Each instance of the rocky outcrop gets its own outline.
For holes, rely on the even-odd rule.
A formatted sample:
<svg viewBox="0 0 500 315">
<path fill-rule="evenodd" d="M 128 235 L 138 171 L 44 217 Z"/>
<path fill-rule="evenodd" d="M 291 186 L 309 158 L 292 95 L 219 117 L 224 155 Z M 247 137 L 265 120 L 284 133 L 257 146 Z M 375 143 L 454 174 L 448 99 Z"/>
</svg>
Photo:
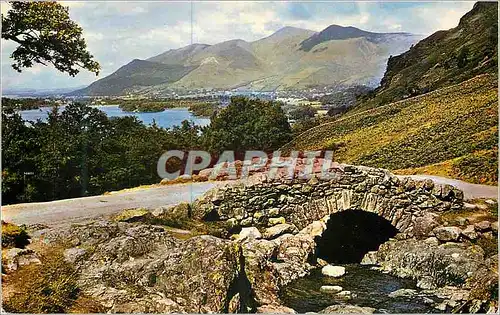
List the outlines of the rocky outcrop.
<svg viewBox="0 0 500 315">
<path fill-rule="evenodd" d="M 85 294 L 99 302 L 111 313 L 120 312 L 132 313 L 137 312 L 157 313 L 176 312 L 205 313 L 211 312 L 228 313 L 272 310 L 293 311 L 282 307 L 278 294 L 281 287 L 298 278 L 308 274 L 315 264 L 315 243 L 313 237 L 305 233 L 298 233 L 296 229 L 285 229 L 297 234 L 284 233 L 270 240 L 262 239 L 258 230 L 253 227 L 242 231 L 246 236 L 231 240 L 207 235 L 195 236 L 185 240 L 177 239 L 161 226 L 138 223 L 129 223 L 101 220 L 94 222 L 41 231 L 36 238 L 46 243 L 65 244 L 72 246 L 64 251 L 65 260 L 73 264 L 79 272 L 78 285 Z"/>
<path fill-rule="evenodd" d="M 423 289 L 433 289 L 447 285 L 457 285 L 463 283 L 479 266 L 484 260 L 484 252 L 481 247 L 473 245 L 469 246 L 462 243 L 453 243 L 433 244 L 428 242 L 411 239 L 406 240 L 391 240 L 381 245 L 379 249 L 375 254 L 366 255 L 362 263 L 376 264 L 380 265 L 381 269 L 403 278 L 412 278 L 417 280 L 417 286 Z"/>
<path fill-rule="evenodd" d="M 241 244 L 242 250 L 242 254 L 245 260 L 245 273 L 251 285 L 256 304 L 261 306 L 266 305 L 280 306 L 279 292 L 280 288 L 294 280 L 307 275 L 314 265 L 314 255 L 315 243 L 313 238 L 304 234 L 285 234 L 272 241 L 263 239 L 259 240 L 249 240 Z"/>
<path fill-rule="evenodd" d="M 149 226 L 138 226 L 125 228 L 115 237 L 104 243 L 97 245 L 91 257 L 83 263 L 81 270 L 80 286 L 90 295 L 99 298 L 103 305 L 111 308 L 111 312 L 194 312 L 198 313 L 227 311 L 230 299 L 241 289 L 237 287 L 240 275 L 239 270 L 238 250 L 228 241 L 209 236 L 194 237 L 184 242 L 175 239 L 160 228 Z M 241 301 L 240 308 L 247 306 Z"/>
<path fill-rule="evenodd" d="M 272 180 L 252 181 L 248 183 L 217 188 L 209 192 L 195 202 L 192 211 L 193 217 L 206 220 L 227 220 L 230 225 L 266 227 L 282 223 L 294 224 L 299 230 L 329 214 L 352 209 L 359 209 L 375 213 L 388 220 L 401 232 L 412 232 L 416 221 L 430 211 L 438 212 L 461 208 L 463 201 L 463 193 L 449 185 L 436 185 L 430 180 L 417 182 L 407 178 L 402 180 L 385 170 L 358 166 L 342 165 L 333 171 L 328 179 L 319 178 L 286 180 Z"/>
<path fill-rule="evenodd" d="M 390 273 L 399 277 L 416 279 L 418 288 L 424 289 L 425 293 L 436 296 L 444 301 L 435 308 L 446 311 L 476 312 L 481 309 L 488 310 L 489 291 L 497 285 L 498 274 L 496 271 L 498 264 L 491 261 L 497 257 L 490 258 L 485 257 L 485 252 L 481 247 L 469 243 L 451 242 L 442 243 L 428 239 L 422 240 L 412 239 L 399 240 L 393 239 L 381 245 L 378 251 L 368 253 L 363 259 L 362 264 L 376 264 L 380 270 Z"/>
<path fill-rule="evenodd" d="M 66 260 L 71 261 L 78 267 L 79 275 L 78 284 L 85 294 L 97 300 L 110 312 L 153 312 L 157 313 L 170 312 L 190 312 L 194 313 L 217 312 L 227 312 L 231 299 L 238 294 L 243 295 L 244 288 L 240 286 L 241 271 L 239 258 L 242 251 L 230 241 L 206 235 L 192 238 L 184 241 L 175 238 L 160 226 L 114 222 L 102 220 L 88 224 L 75 225 L 67 229 L 46 231 L 43 236 L 46 241 L 57 243 L 66 239 L 75 247 L 65 251 Z M 249 306 L 242 300 L 238 307 L 242 309 Z"/>
</svg>

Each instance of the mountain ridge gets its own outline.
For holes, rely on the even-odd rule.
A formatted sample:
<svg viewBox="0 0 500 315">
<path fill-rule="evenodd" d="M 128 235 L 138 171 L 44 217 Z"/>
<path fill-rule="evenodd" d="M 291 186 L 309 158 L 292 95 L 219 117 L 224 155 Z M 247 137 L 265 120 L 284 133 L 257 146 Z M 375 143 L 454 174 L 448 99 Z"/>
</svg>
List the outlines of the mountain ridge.
<svg viewBox="0 0 500 315">
<path fill-rule="evenodd" d="M 331 40 L 342 40 L 346 39 L 364 37 L 375 40 L 380 36 L 391 35 L 413 35 L 405 32 L 385 33 L 381 33 L 365 31 L 355 27 L 351 26 L 346 26 L 348 27 L 332 24 L 320 32 L 313 35 L 309 38 L 303 41 L 300 45 L 302 50 L 309 51 L 315 46 L 323 42 Z"/>
<path fill-rule="evenodd" d="M 293 150 L 334 150 L 335 161 L 384 168 L 406 174 L 440 175 L 442 171 L 451 177 L 475 183 L 495 184 L 498 180 L 498 50 L 497 45 L 498 3 L 476 3 L 471 11 L 462 17 L 457 27 L 432 34 L 402 54 L 390 58 L 380 86 L 362 99 L 350 110 L 339 118 L 333 118 L 329 121 L 303 132 L 279 150 L 286 152 Z"/>
<path fill-rule="evenodd" d="M 404 51 L 418 40 L 418 36 L 406 33 L 374 33 L 355 29 L 368 34 L 377 34 L 385 39 L 377 43 L 362 36 L 345 38 L 341 40 L 324 40 L 315 44 L 310 51 L 301 50 L 301 43 L 321 33 L 294 27 L 283 27 L 269 36 L 250 42 L 239 39 L 230 40 L 212 45 L 204 44 L 194 44 L 164 52 L 145 60 L 144 67 L 137 67 L 138 62 L 126 64 L 109 76 L 95 82 L 86 88 L 74 91 L 72 95 L 121 95 L 129 93 L 156 94 L 171 90 L 186 90 L 204 88 L 231 89 L 236 87 L 255 90 L 297 89 L 340 84 L 372 84 L 381 78 L 388 57 L 392 54 Z M 154 80 L 146 79 L 153 72 Z M 154 65 L 158 65 L 159 71 L 154 71 Z M 168 69 L 163 66 L 168 65 L 175 68 Z M 166 76 L 162 81 L 160 74 Z"/>
</svg>

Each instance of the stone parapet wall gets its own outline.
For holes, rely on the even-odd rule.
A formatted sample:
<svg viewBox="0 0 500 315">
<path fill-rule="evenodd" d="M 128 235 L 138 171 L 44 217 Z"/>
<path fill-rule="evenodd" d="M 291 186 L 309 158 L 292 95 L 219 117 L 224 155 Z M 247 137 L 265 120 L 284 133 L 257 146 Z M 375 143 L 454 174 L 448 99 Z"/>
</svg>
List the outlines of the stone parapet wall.
<svg viewBox="0 0 500 315">
<path fill-rule="evenodd" d="M 400 179 L 386 170 L 360 166 L 340 165 L 328 179 L 313 177 L 309 179 L 277 180 L 261 179 L 213 189 L 195 202 L 192 211 L 192 217 L 207 220 L 226 220 L 230 226 L 250 226 L 265 227 L 284 222 L 295 224 L 300 229 L 329 214 L 352 209 L 359 209 L 375 213 L 388 220 L 401 232 L 412 232 L 414 220 L 428 212 L 437 212 L 461 208 L 463 204 L 463 192 L 450 185 L 437 185 L 432 180 L 416 181 L 409 178 Z"/>
</svg>

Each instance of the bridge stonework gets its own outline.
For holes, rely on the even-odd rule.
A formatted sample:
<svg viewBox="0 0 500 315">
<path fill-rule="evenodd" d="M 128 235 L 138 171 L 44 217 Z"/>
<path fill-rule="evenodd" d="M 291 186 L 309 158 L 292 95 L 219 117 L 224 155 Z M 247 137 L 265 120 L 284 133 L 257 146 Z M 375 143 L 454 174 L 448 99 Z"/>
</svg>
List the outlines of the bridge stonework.
<svg viewBox="0 0 500 315">
<path fill-rule="evenodd" d="M 399 178 L 384 169 L 371 168 L 360 166 L 342 165 L 335 170 L 335 176 L 328 180 L 315 177 L 308 179 L 278 180 L 261 180 L 251 183 L 231 185 L 216 188 L 208 192 L 193 204 L 192 216 L 199 219 L 226 221 L 229 226 L 250 226 L 265 227 L 284 222 L 293 224 L 300 229 L 317 220 L 334 213 L 351 210 L 362 210 L 375 213 L 387 220 L 401 232 L 411 233 L 416 218 L 422 216 L 427 212 L 439 212 L 461 208 L 463 204 L 463 192 L 450 185 L 438 185 L 430 180 L 416 181 L 409 178 Z"/>
</svg>

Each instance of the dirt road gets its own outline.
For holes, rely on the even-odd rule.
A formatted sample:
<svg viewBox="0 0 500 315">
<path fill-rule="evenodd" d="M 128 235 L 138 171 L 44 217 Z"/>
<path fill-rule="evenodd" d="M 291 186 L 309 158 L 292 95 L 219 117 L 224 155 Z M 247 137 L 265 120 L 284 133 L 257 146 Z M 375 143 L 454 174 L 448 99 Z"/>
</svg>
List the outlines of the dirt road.
<svg viewBox="0 0 500 315">
<path fill-rule="evenodd" d="M 174 205 L 183 202 L 191 202 L 211 188 L 224 183 L 220 182 L 199 182 L 201 183 L 183 184 L 137 189 L 118 192 L 106 195 L 61 200 L 49 202 L 30 203 L 2 206 L 2 220 L 18 224 L 33 224 L 37 223 L 49 225 L 82 221 L 95 217 L 112 214 L 120 211 L 124 209 L 136 208 L 140 207 L 153 209 L 162 206 Z"/>
</svg>

